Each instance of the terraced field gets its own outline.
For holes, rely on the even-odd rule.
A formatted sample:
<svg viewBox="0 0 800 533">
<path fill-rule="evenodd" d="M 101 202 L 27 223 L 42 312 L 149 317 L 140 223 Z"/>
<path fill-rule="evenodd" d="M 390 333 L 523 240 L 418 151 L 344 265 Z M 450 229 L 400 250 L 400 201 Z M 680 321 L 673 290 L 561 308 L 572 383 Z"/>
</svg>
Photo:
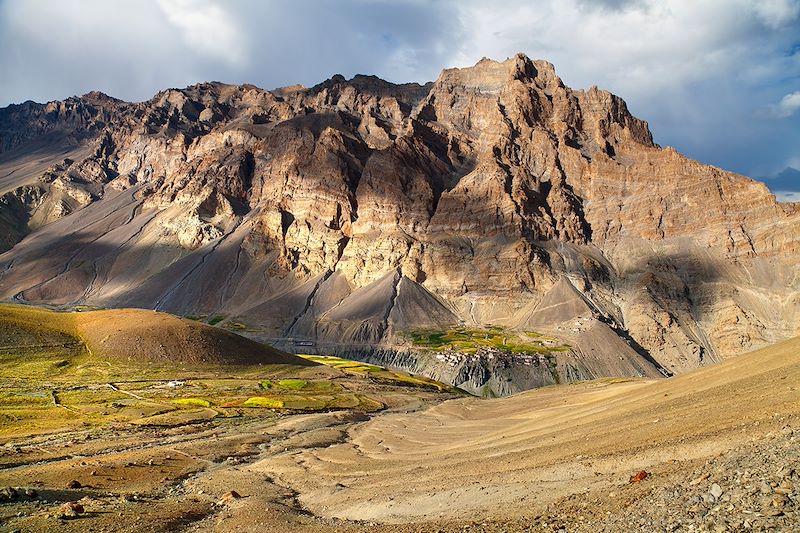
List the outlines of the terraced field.
<svg viewBox="0 0 800 533">
<path fill-rule="evenodd" d="M 195 346 L 196 352 L 179 354 L 174 358 L 137 357 L 144 339 L 137 334 L 117 344 L 129 349 L 124 353 L 114 353 L 95 332 L 112 326 L 97 323 L 94 313 L 62 313 L 22 306 L 0 306 L 0 441 L 69 430 L 99 428 L 122 424 L 168 427 L 201 422 L 219 418 L 260 418 L 292 413 L 344 410 L 374 412 L 387 407 L 386 394 L 398 388 L 422 388 L 435 392 L 455 390 L 437 382 L 357 362 L 317 356 L 295 357 L 240 338 L 236 338 L 248 351 L 225 354 L 204 352 L 206 345 Z M 152 330 L 147 342 L 169 347 L 173 323 L 180 328 L 189 327 L 189 338 L 197 327 L 212 338 L 208 343 L 216 349 L 214 334 L 233 336 L 226 332 L 159 313 L 143 311 L 125 311 L 127 320 L 136 323 L 149 320 L 168 321 L 161 341 Z M 126 337 L 126 324 L 116 323 L 117 337 Z M 92 334 L 87 337 L 81 327 L 84 322 L 94 324 Z"/>
</svg>

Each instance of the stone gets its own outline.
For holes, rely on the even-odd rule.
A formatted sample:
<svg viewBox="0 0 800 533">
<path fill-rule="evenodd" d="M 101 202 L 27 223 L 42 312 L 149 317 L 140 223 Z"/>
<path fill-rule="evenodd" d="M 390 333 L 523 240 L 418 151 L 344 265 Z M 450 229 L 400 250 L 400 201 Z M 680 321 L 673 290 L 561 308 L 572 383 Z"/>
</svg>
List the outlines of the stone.
<svg viewBox="0 0 800 533">
<path fill-rule="evenodd" d="M 74 502 L 67 502 L 58 508 L 57 513 L 58 518 L 65 519 L 74 519 L 85 513 L 84 507 L 80 503 Z"/>
<path fill-rule="evenodd" d="M 82 485 L 79 481 L 75 480 L 72 480 L 67 483 L 66 488 L 71 489 L 78 489 L 82 487 Z"/>
<path fill-rule="evenodd" d="M 241 498 L 240 494 L 234 490 L 232 490 L 225 493 L 220 499 L 218 503 L 221 504 L 228 504 L 232 502 Z"/>
</svg>

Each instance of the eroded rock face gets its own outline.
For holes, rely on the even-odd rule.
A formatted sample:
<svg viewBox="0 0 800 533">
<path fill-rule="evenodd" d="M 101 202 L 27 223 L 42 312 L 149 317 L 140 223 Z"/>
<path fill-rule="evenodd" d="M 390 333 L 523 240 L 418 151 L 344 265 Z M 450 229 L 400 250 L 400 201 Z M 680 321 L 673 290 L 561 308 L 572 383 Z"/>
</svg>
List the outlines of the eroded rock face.
<svg viewBox="0 0 800 533">
<path fill-rule="evenodd" d="M 567 380 L 619 372 L 646 374 L 679 372 L 798 333 L 800 233 L 800 210 L 793 204 L 778 204 L 765 186 L 654 145 L 647 123 L 630 115 L 622 99 L 597 88 L 579 92 L 564 86 L 551 64 L 519 55 L 500 63 L 485 58 L 472 68 L 445 70 L 434 83 L 395 85 L 370 76 L 334 77 L 313 88 L 291 87 L 273 91 L 211 83 L 162 92 L 146 103 L 130 104 L 96 94 L 43 105 L 29 103 L 0 110 L 0 166 L 21 171 L 0 181 L 0 224 L 8 228 L 0 261 L 0 296 L 37 302 L 148 307 L 180 313 L 219 315 L 247 324 L 255 335 L 271 338 L 317 339 L 332 347 L 356 344 L 384 348 L 404 344 L 404 331 L 459 323 L 490 324 L 554 334 L 576 347 L 556 365 Z M 23 161 L 27 150 L 48 145 L 68 146 L 81 157 L 59 161 L 44 170 Z M 610 334 L 625 365 L 611 364 Z"/>
</svg>

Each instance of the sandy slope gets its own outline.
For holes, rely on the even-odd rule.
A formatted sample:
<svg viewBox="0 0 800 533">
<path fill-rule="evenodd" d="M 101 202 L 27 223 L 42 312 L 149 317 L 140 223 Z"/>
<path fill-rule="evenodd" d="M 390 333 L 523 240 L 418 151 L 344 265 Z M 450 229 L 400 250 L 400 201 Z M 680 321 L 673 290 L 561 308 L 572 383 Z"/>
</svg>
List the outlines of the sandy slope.
<svg viewBox="0 0 800 533">
<path fill-rule="evenodd" d="M 640 470 L 669 472 L 694 459 L 705 459 L 733 449 L 800 414 L 800 340 L 796 339 L 667 381 L 649 382 L 591 383 L 540 390 L 492 401 L 472 399 L 450 401 L 422 413 L 396 414 L 379 417 L 350 431 L 350 439 L 342 444 L 275 457 L 260 464 L 265 470 L 278 471 L 280 480 L 300 492 L 300 502 L 313 513 L 323 516 L 396 522 L 424 519 L 456 519 L 461 518 L 506 519 L 528 513 L 570 494 L 608 490 L 627 485 L 628 476 Z"/>
</svg>

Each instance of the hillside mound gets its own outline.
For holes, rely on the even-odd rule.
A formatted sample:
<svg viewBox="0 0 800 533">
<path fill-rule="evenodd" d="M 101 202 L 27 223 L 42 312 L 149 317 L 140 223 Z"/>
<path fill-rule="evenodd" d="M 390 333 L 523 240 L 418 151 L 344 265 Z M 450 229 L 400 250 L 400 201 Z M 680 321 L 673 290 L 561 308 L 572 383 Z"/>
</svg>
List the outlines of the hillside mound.
<svg viewBox="0 0 800 533">
<path fill-rule="evenodd" d="M 72 347 L 79 351 L 83 348 L 92 356 L 115 360 L 231 364 L 280 364 L 308 366 L 313 363 L 221 329 L 160 312 L 135 309 L 77 312 L 59 312 L 19 305 L 0 305 L 0 348 L 23 348 L 29 350 L 43 350 L 56 347 Z"/>
</svg>

